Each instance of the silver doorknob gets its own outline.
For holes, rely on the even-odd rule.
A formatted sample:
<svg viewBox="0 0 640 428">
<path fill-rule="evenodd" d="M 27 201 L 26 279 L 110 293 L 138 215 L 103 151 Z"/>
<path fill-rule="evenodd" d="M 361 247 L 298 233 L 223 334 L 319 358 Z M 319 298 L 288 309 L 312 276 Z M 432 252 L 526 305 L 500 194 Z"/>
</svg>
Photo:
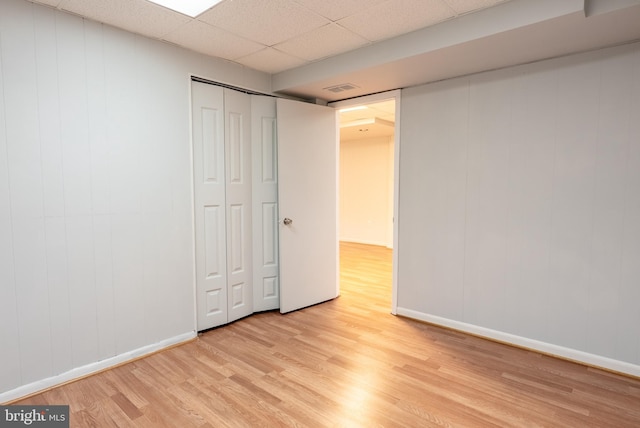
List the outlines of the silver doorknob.
<svg viewBox="0 0 640 428">
<path fill-rule="evenodd" d="M 292 219 L 288 218 L 284 218 L 283 222 L 285 226 L 286 225 L 291 225 L 293 221 Z"/>
</svg>

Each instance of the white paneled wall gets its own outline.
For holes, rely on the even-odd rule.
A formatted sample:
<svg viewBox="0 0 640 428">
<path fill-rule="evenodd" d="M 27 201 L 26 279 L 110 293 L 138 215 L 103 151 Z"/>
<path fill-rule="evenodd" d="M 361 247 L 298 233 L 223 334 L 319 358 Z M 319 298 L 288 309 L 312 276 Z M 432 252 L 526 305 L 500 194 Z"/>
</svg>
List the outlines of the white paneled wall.
<svg viewBox="0 0 640 428">
<path fill-rule="evenodd" d="M 62 380 L 70 369 L 90 371 L 92 364 L 137 352 L 158 343 L 182 340 L 194 334 L 193 216 L 190 126 L 189 111 L 190 73 L 252 89 L 269 91 L 269 77 L 227 62 L 207 58 L 164 44 L 21 0 L 0 1 L 0 326 L 0 403 L 48 384 L 39 382 L 47 378 Z"/>
<path fill-rule="evenodd" d="M 340 240 L 345 241 L 392 247 L 393 243 L 392 219 L 393 215 L 393 137 L 380 137 L 375 138 L 341 141 L 340 148 Z"/>
<path fill-rule="evenodd" d="M 640 376 L 640 129 L 640 44 L 634 44 L 457 79 L 404 90 L 402 96 L 400 180 L 398 313 L 439 323 Z"/>
</svg>

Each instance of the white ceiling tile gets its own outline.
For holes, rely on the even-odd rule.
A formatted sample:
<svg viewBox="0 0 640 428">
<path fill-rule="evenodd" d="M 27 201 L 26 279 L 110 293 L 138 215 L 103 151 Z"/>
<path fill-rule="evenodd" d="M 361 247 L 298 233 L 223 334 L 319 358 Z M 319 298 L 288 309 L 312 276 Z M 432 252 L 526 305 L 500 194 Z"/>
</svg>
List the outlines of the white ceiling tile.
<svg viewBox="0 0 640 428">
<path fill-rule="evenodd" d="M 238 62 L 256 69 L 274 73 L 364 46 L 372 42 L 396 36 L 461 15 L 496 5 L 511 0 L 243 0 L 226 0 L 204 13 L 196 20 L 145 0 L 30 0 L 36 3 L 50 6 L 149 37 L 168 41 L 194 51 Z"/>
<path fill-rule="evenodd" d="M 265 48 L 265 46 L 240 37 L 221 29 L 199 21 L 194 20 L 166 35 L 163 39 L 187 48 L 209 55 L 231 60 L 251 54 Z"/>
<path fill-rule="evenodd" d="M 371 7 L 386 0 L 324 0 L 320 1 L 316 0 L 294 0 L 297 2 L 323 16 L 335 21 L 357 13 Z"/>
<path fill-rule="evenodd" d="M 106 23 L 133 32 L 156 38 L 159 38 L 189 21 L 189 17 L 143 0 L 65 0 L 60 7 L 64 10 L 75 13 L 96 21 Z"/>
<path fill-rule="evenodd" d="M 271 46 L 329 23 L 327 19 L 296 3 L 292 0 L 228 0 L 214 7 L 198 17 L 199 20 L 224 29 L 246 38 L 266 45 Z"/>
<path fill-rule="evenodd" d="M 362 12 L 343 19 L 337 22 L 342 26 L 372 41 L 376 41 L 389 38 L 444 21 L 455 16 L 455 12 L 443 0 L 388 0 Z"/>
<path fill-rule="evenodd" d="M 351 50 L 369 43 L 367 40 L 360 36 L 355 34 L 336 24 L 329 24 L 288 40 L 273 47 L 279 50 L 297 57 L 312 61 L 334 55 Z"/>
<path fill-rule="evenodd" d="M 478 10 L 494 6 L 498 4 L 509 0 L 445 0 L 456 12 L 459 15 Z"/>
<path fill-rule="evenodd" d="M 32 2 L 46 5 L 56 7 L 57 7 L 65 0 L 31 0 Z"/>
<path fill-rule="evenodd" d="M 257 52 L 235 60 L 237 62 L 243 65 L 262 71 L 273 74 L 287 69 L 300 66 L 306 63 L 304 59 L 297 58 L 269 47 Z"/>
</svg>

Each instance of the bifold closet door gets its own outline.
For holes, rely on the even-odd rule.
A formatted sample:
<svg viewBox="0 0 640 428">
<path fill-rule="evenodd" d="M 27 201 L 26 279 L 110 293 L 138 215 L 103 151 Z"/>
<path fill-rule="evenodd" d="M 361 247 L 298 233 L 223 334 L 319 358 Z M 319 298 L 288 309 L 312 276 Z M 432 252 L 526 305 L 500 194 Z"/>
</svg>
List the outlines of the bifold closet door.
<svg viewBox="0 0 640 428">
<path fill-rule="evenodd" d="M 277 309 L 280 304 L 279 279 L 278 218 L 277 124 L 276 119 L 276 98 L 267 96 L 251 95 L 252 145 L 252 160 L 253 165 L 252 174 L 253 185 L 252 189 L 253 209 L 253 255 L 254 311 L 261 311 Z"/>
<path fill-rule="evenodd" d="M 225 140 L 226 189 L 227 270 L 228 316 L 227 323 L 253 313 L 253 289 L 252 266 L 253 262 L 252 243 L 252 189 L 251 116 L 251 95 L 224 88 Z"/>
<path fill-rule="evenodd" d="M 253 313 L 252 243 L 251 106 L 251 95 L 199 82 L 192 82 L 192 104 L 195 240 L 196 266 L 196 303 L 198 331 L 222 325 Z"/>
<path fill-rule="evenodd" d="M 197 82 L 192 82 L 192 128 L 193 150 L 195 238 L 197 330 L 202 330 L 224 324 L 228 321 L 228 309 L 226 222 L 227 211 L 225 200 L 225 137 L 224 88 Z"/>
</svg>

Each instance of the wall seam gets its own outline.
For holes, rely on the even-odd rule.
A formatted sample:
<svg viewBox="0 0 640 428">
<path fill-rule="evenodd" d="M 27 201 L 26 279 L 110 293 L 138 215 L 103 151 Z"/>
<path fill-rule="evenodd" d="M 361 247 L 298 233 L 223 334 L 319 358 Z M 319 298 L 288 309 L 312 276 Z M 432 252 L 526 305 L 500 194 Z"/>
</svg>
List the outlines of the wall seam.
<svg viewBox="0 0 640 428">
<path fill-rule="evenodd" d="M 4 115 L 3 116 L 5 140 L 5 153 L 7 161 L 7 171 L 6 169 L 8 195 L 7 195 L 9 222 L 11 233 L 11 256 L 13 291 L 16 314 L 17 337 L 18 337 L 16 344 L 18 351 L 19 362 L 21 360 L 22 350 L 20 344 L 20 325 L 18 315 L 19 308 L 17 296 L 17 289 L 15 275 L 15 234 L 13 208 L 11 193 L 11 175 L 9 171 L 9 142 L 6 123 L 6 114 L 7 108 L 6 95 L 4 91 L 4 71 L 0 73 L 2 77 L 2 99 Z M 2 28 L 0 25 L 0 66 L 4 70 L 4 63 L 2 53 Z M 20 384 L 23 384 L 23 373 L 20 369 L 18 375 Z"/>
</svg>

